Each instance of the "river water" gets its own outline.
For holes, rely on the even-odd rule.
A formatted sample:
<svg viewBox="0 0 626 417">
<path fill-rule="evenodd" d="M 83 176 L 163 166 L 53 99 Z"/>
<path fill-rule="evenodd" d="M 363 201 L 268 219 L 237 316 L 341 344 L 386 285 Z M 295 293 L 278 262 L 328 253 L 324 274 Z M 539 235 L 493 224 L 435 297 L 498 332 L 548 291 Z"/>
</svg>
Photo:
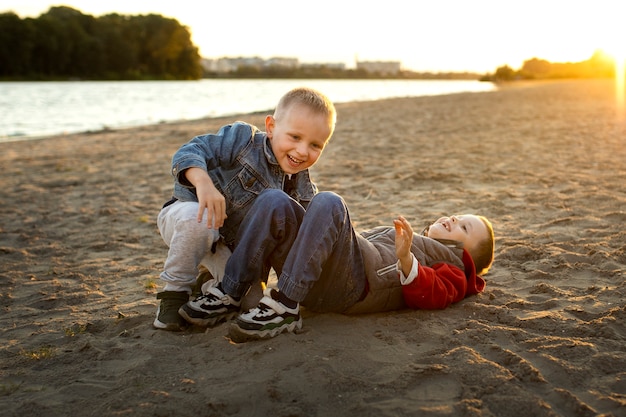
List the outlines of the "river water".
<svg viewBox="0 0 626 417">
<path fill-rule="evenodd" d="M 101 81 L 53 82 L 0 82 L 0 142 L 22 140 L 41 136 L 144 125 L 165 122 L 240 114 L 273 109 L 281 95 L 293 87 L 304 85 L 321 90 L 335 103 L 373 100 L 385 98 L 490 91 L 496 88 L 492 83 L 475 81 L 449 80 L 284 80 L 226 80 L 204 79 L 196 81 Z"/>
</svg>

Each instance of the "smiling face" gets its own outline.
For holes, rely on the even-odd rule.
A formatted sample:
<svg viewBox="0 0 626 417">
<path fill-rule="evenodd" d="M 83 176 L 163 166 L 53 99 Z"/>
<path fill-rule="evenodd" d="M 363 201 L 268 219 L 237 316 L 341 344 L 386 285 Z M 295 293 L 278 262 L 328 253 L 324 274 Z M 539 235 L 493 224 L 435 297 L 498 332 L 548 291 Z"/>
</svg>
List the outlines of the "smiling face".
<svg viewBox="0 0 626 417">
<path fill-rule="evenodd" d="M 304 104 L 295 104 L 281 112 L 279 117 L 271 116 L 266 116 L 266 131 L 271 143 L 271 147 L 278 162 L 283 171 L 288 174 L 293 174 L 309 168 L 317 162 L 333 131 L 333 120 L 325 115 L 314 111 Z"/>
<path fill-rule="evenodd" d="M 458 215 L 460 216 L 443 217 L 439 219 L 428 228 L 426 232 L 426 236 L 436 239 L 443 239 L 459 241 L 463 243 L 468 252 L 473 253 L 475 248 L 483 241 L 489 238 L 489 232 L 486 225 L 478 216 L 472 215 Z"/>
</svg>

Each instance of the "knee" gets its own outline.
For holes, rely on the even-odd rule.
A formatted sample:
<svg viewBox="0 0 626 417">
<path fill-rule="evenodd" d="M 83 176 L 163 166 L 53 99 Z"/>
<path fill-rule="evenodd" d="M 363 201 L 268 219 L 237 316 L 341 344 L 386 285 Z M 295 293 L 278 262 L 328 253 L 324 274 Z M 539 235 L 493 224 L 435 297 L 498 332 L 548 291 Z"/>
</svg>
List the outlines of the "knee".
<svg viewBox="0 0 626 417">
<path fill-rule="evenodd" d="M 290 201 L 290 197 L 283 191 L 279 189 L 266 189 L 261 192 L 258 196 L 256 202 L 262 204 L 270 202 L 272 205 L 280 203 L 285 203 Z"/>
<path fill-rule="evenodd" d="M 266 189 L 258 195 L 254 204 L 255 209 L 267 212 L 277 211 L 279 212 L 295 210 L 295 206 L 300 206 L 297 202 L 289 197 L 286 193 L 278 189 Z"/>
<path fill-rule="evenodd" d="M 177 240 L 180 235 L 187 236 L 185 235 L 198 236 L 203 239 L 207 237 L 213 232 L 206 227 L 206 214 L 201 223 L 197 222 L 198 203 L 192 202 L 178 202 L 161 211 L 158 218 L 158 222 L 159 230 L 166 243 L 171 241 L 176 236 Z"/>
<path fill-rule="evenodd" d="M 218 231 L 207 227 L 205 219 L 201 222 L 197 222 L 197 217 L 186 216 L 179 219 L 176 223 L 175 229 L 177 234 L 183 234 L 191 238 L 198 240 L 213 240 L 215 234 L 219 235 Z"/>
<path fill-rule="evenodd" d="M 328 191 L 324 191 L 316 194 L 310 202 L 309 209 L 313 207 L 322 207 L 327 209 L 336 207 L 341 208 L 345 207 L 345 203 L 342 197 L 334 192 Z"/>
</svg>

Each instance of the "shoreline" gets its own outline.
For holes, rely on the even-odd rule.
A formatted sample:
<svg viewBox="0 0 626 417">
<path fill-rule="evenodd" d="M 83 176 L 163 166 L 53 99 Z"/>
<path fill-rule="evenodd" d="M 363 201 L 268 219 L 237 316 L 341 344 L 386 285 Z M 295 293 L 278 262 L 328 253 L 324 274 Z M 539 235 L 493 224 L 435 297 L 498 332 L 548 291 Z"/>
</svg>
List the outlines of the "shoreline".
<svg viewBox="0 0 626 417">
<path fill-rule="evenodd" d="M 358 230 L 389 224 L 396 215 L 404 214 L 416 230 L 444 214 L 477 213 L 490 218 L 496 233 L 496 255 L 484 292 L 440 311 L 412 310 L 354 316 L 303 312 L 303 331 L 265 341 L 237 344 L 228 341 L 225 325 L 173 334 L 151 328 L 157 305 L 158 277 L 168 250 L 156 230 L 156 215 L 171 193 L 170 163 L 172 154 L 195 135 L 213 131 L 239 118 L 261 127 L 266 113 L 203 119 L 0 143 L 2 216 L 0 220 L 0 336 L 0 406 L 7 417 L 26 415 L 173 416 L 222 415 L 226 416 L 287 415 L 397 416 L 401 415 L 498 417 L 619 416 L 626 407 L 626 253 L 624 249 L 626 216 L 626 124 L 616 121 L 613 85 L 607 81 L 576 81 L 504 88 L 491 92 L 388 99 L 337 104 L 337 129 L 319 161 L 310 171 L 319 188 L 343 195 Z"/>
<path fill-rule="evenodd" d="M 8 136 L 0 137 L 0 144 L 7 143 L 24 142 L 33 141 L 51 138 L 56 138 L 74 136 L 89 136 L 103 134 L 113 132 L 119 132 L 132 129 L 141 129 L 164 125 L 175 125 L 196 124 L 199 122 L 209 122 L 212 120 L 222 120 L 226 123 L 235 120 L 247 120 L 248 117 L 254 117 L 260 115 L 264 116 L 272 112 L 273 108 L 269 109 L 249 112 L 235 112 L 231 114 L 216 116 L 209 116 L 190 119 L 166 120 L 151 123 L 123 126 L 106 127 L 99 129 L 70 132 L 65 132 L 28 136 L 29 135 L 15 136 Z M 512 89 L 541 87 L 543 85 L 566 83 L 606 83 L 608 80 L 600 79 L 592 80 L 548 80 L 520 81 L 499 83 L 489 82 L 495 86 L 494 90 L 482 91 L 443 93 L 431 95 L 379 98 L 368 100 L 356 100 L 337 103 L 338 107 L 355 103 L 363 103 L 397 99 L 414 98 L 423 98 L 464 94 L 485 94 Z"/>
<path fill-rule="evenodd" d="M 96 132 L 163 123 L 194 120 L 209 117 L 228 117 L 272 109 L 279 97 L 278 92 L 302 85 L 301 80 L 268 80 L 264 82 L 251 80 L 202 80 L 198 82 L 131 82 L 127 85 L 122 82 L 90 82 L 36 86 L 0 85 L 0 92 L 5 96 L 4 105 L 8 107 L 0 131 L 1 141 L 27 140 L 31 138 L 67 134 Z M 306 80 L 305 84 L 323 91 L 336 102 L 364 101 L 397 96 L 422 96 L 426 94 L 445 94 L 451 92 L 493 89 L 493 84 L 461 81 L 428 81 L 324 80 Z M 174 96 L 165 103 L 163 97 Z M 56 103 L 45 107 L 43 103 Z M 35 121 L 32 114 L 38 115 Z M 30 113 L 24 112 L 28 108 Z"/>
<path fill-rule="evenodd" d="M 171 125 L 183 125 L 189 123 L 195 124 L 204 121 L 209 121 L 215 119 L 225 119 L 225 122 L 232 120 L 239 120 L 242 118 L 253 117 L 260 114 L 264 115 L 274 110 L 268 110 L 245 113 L 235 113 L 230 115 L 218 116 L 211 116 L 192 119 L 184 119 L 168 121 L 159 121 L 159 122 L 128 126 L 106 127 L 101 129 L 62 133 L 28 136 L 16 136 L 0 137 L 0 145 L 6 143 L 25 142 L 50 139 L 77 136 L 90 136 L 110 133 L 121 132 L 133 129 L 144 129 L 156 126 Z"/>
</svg>

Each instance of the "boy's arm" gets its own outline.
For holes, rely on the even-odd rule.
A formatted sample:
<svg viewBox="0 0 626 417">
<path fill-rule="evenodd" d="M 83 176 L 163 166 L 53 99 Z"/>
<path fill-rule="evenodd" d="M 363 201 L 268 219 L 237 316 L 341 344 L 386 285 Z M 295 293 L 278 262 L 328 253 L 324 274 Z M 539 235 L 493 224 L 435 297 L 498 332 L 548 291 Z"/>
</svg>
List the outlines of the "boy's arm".
<svg viewBox="0 0 626 417">
<path fill-rule="evenodd" d="M 184 171 L 183 173 L 187 180 L 195 187 L 199 205 L 197 217 L 198 224 L 202 221 L 204 211 L 207 210 L 207 227 L 215 229 L 222 227 L 226 218 L 226 205 L 225 198 L 216 187 L 206 171 L 200 168 L 192 167 Z"/>
<path fill-rule="evenodd" d="M 398 216 L 398 218 L 394 219 L 396 255 L 399 261 L 398 269 L 407 277 L 410 275 L 412 269 L 414 257 L 410 251 L 413 237 L 413 230 L 409 222 L 402 216 Z"/>
<path fill-rule="evenodd" d="M 443 263 L 436 264 L 432 267 L 426 267 L 421 265 L 410 251 L 413 235 L 413 230 L 409 222 L 404 217 L 400 216 L 394 220 L 396 234 L 395 238 L 396 254 L 398 258 L 398 265 L 397 265 L 405 301 L 408 307 L 416 309 L 444 309 L 453 303 L 461 300 L 465 297 L 467 289 L 467 280 L 464 271 L 454 266 Z"/>
<path fill-rule="evenodd" d="M 231 125 L 223 126 L 216 135 L 209 134 L 197 136 L 179 148 L 172 158 L 172 173 L 176 180 L 182 187 L 195 188 L 195 193 L 199 204 L 199 208 L 197 216 L 198 222 L 202 221 L 204 211 L 207 210 L 207 227 L 217 229 L 223 226 L 226 216 L 226 203 L 225 198 L 215 186 L 207 172 L 220 166 L 230 166 L 244 147 L 248 144 L 256 131 L 253 126 L 240 122 Z"/>
<path fill-rule="evenodd" d="M 444 263 L 439 263 L 431 267 L 427 267 L 417 264 L 417 277 L 402 287 L 405 302 L 408 307 L 416 309 L 443 309 L 454 303 L 464 299 L 467 291 L 467 279 L 463 271 L 455 266 Z"/>
<path fill-rule="evenodd" d="M 256 131 L 252 126 L 241 122 L 238 122 L 231 125 L 224 126 L 219 130 L 217 134 L 209 134 L 197 136 L 190 141 L 180 147 L 173 156 L 172 161 L 172 174 L 181 185 L 185 187 L 191 187 L 189 180 L 186 176 L 185 171 L 191 168 L 195 167 L 209 171 L 218 167 L 229 167 L 235 162 L 237 157 L 245 146 L 247 146 L 254 135 Z"/>
</svg>

